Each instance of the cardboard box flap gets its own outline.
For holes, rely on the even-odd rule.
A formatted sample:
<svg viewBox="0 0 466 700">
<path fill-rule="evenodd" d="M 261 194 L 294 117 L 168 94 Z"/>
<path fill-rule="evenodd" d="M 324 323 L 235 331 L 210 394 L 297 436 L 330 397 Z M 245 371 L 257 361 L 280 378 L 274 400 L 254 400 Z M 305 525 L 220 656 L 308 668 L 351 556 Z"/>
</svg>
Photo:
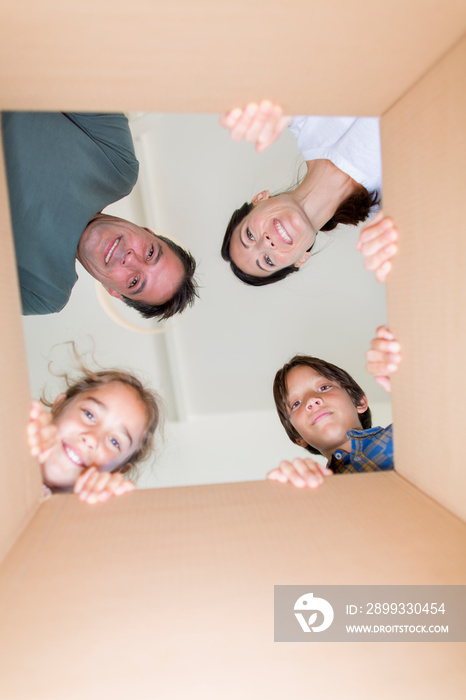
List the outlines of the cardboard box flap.
<svg viewBox="0 0 466 700">
<path fill-rule="evenodd" d="M 389 3 L 374 3 L 367 0 L 312 2 L 302 0 L 292 3 L 239 0 L 233 4 L 208 0 L 167 2 L 135 0 L 129 5 L 124 1 L 88 0 L 75 4 L 52 0 L 44 4 L 7 1 L 3 3 L 2 39 L 0 46 L 0 87 L 3 109 L 51 109 L 67 111 L 116 111 L 120 110 L 222 112 L 238 104 L 267 97 L 282 103 L 292 113 L 377 115 L 385 111 L 458 41 L 466 29 L 466 8 L 463 0 L 430 0 L 429 4 L 421 0 L 393 0 Z M 28 50 L 17 51 L 17 36 Z"/>
<path fill-rule="evenodd" d="M 99 507 L 88 507 L 67 495 L 44 503 L 2 568 L 0 613 L 2 621 L 0 655 L 5 666 L 0 683 L 5 697 L 40 699 L 112 697 L 182 697 L 219 697 L 236 698 L 246 686 L 249 697 L 308 698 L 310 668 L 319 668 L 318 678 L 313 675 L 319 697 L 337 698 L 341 681 L 334 672 L 335 655 L 342 645 L 273 643 L 273 585 L 278 584 L 313 584 L 462 583 L 466 568 L 466 525 L 393 473 L 331 477 L 319 491 L 300 490 L 265 482 L 157 490 L 135 493 Z M 352 679 L 351 697 L 372 698 L 413 697 L 413 689 L 429 698 L 440 691 L 448 674 L 457 688 L 448 698 L 459 698 L 466 689 L 466 678 L 458 672 L 463 645 L 429 644 L 349 644 L 339 660 L 340 674 L 349 673 Z M 434 664 L 427 679 L 425 662 Z M 397 676 L 389 669 L 396 662 Z"/>
</svg>

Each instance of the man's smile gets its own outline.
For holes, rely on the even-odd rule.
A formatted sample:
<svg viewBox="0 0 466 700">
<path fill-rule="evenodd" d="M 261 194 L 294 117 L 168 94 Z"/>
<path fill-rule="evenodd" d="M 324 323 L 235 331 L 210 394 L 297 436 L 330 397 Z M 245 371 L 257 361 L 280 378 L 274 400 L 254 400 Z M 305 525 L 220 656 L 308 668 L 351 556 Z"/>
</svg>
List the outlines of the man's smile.
<svg viewBox="0 0 466 700">
<path fill-rule="evenodd" d="M 106 252 L 105 259 L 106 266 L 109 262 L 114 252 L 121 240 L 121 236 L 115 239 L 115 240 L 108 250 L 108 247 Z"/>
</svg>

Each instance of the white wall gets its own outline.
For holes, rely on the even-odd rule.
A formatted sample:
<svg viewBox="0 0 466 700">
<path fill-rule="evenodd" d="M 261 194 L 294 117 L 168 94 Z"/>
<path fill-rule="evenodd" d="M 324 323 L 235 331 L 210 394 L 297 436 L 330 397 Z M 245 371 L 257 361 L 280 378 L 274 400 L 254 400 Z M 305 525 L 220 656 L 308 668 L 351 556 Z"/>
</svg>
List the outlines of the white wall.
<svg viewBox="0 0 466 700">
<path fill-rule="evenodd" d="M 145 464 L 138 481 L 138 487 L 147 488 L 257 480 L 261 480 L 284 459 L 291 460 L 296 457 L 311 457 L 325 465 L 326 459 L 321 456 L 314 456 L 302 448 L 292 444 L 282 427 L 275 411 L 247 411 L 236 413 L 198 416 L 188 421 L 166 424 L 164 443 L 158 442 L 155 456 Z M 390 403 L 385 402 L 371 404 L 374 425 L 388 425 L 391 421 Z"/>
</svg>

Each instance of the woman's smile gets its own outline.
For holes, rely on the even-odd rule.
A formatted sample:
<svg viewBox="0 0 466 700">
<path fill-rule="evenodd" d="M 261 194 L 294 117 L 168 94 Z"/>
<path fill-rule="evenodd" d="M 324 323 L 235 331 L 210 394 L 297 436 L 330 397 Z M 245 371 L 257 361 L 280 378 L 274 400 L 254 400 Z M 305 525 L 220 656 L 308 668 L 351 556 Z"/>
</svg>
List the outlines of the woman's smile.
<svg viewBox="0 0 466 700">
<path fill-rule="evenodd" d="M 289 245 L 293 245 L 293 239 L 289 236 L 287 231 L 279 219 L 273 218 L 273 226 L 278 236 L 285 244 Z"/>
</svg>

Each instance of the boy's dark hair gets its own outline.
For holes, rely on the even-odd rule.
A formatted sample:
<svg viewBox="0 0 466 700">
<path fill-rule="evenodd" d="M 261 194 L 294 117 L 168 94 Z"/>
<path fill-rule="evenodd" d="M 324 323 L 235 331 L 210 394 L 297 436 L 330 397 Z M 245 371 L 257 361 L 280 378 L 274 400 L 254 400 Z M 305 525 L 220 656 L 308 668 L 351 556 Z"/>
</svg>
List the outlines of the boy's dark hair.
<svg viewBox="0 0 466 700">
<path fill-rule="evenodd" d="M 149 318 L 158 317 L 162 320 L 167 319 L 177 313 L 181 313 L 188 305 L 192 306 L 198 293 L 197 289 L 197 284 L 194 278 L 194 274 L 196 269 L 196 262 L 191 253 L 180 246 L 173 241 L 163 236 L 157 235 L 158 238 L 166 243 L 172 251 L 176 254 L 183 264 L 185 273 L 182 283 L 172 297 L 164 303 L 159 305 L 152 305 L 123 296 L 124 302 L 129 306 L 136 309 L 145 318 Z"/>
<path fill-rule="evenodd" d="M 229 263 L 234 275 L 245 283 L 254 286 L 261 286 L 274 283 L 283 279 L 293 272 L 297 272 L 300 268 L 290 265 L 263 278 L 245 273 L 235 264 L 230 255 L 230 244 L 232 235 L 235 229 L 250 212 L 254 205 L 247 202 L 234 212 L 227 226 L 221 249 L 222 258 Z M 380 198 L 377 191 L 370 192 L 362 186 L 357 191 L 351 195 L 341 204 L 332 217 L 320 230 L 327 231 L 335 229 L 338 224 L 355 225 L 366 220 L 372 207 L 380 203 Z"/>
<path fill-rule="evenodd" d="M 300 366 L 306 366 L 311 368 L 327 379 L 337 382 L 349 395 L 355 407 L 359 406 L 365 395 L 362 389 L 346 371 L 326 361 L 306 355 L 296 355 L 276 373 L 273 385 L 273 392 L 276 408 L 281 422 L 290 440 L 296 444 L 297 440 L 302 439 L 291 423 L 287 406 L 287 397 L 286 378 L 291 369 Z M 369 429 L 372 425 L 371 411 L 368 406 L 365 412 L 358 415 L 363 429 Z M 318 450 L 308 444 L 306 449 L 313 454 L 321 454 Z"/>
</svg>

